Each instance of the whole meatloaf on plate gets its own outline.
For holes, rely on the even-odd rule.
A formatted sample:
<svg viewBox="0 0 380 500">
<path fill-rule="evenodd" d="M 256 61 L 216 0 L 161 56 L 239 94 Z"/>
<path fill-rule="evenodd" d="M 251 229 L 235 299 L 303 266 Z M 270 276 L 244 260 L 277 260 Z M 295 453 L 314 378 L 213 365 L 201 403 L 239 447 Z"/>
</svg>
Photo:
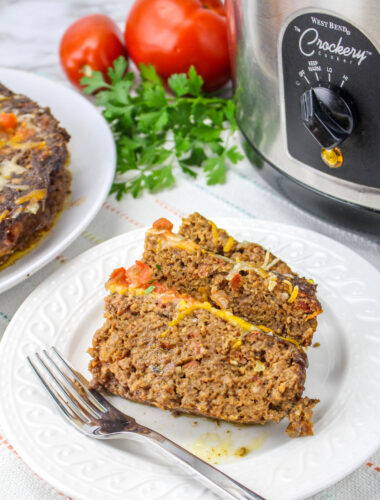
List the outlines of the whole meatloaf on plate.
<svg viewBox="0 0 380 500">
<path fill-rule="evenodd" d="M 297 276 L 280 273 L 248 261 L 230 258 L 206 250 L 192 240 L 172 232 L 172 225 L 167 219 L 159 219 L 146 234 L 144 255 L 143 260 L 154 271 L 154 278 L 170 287 L 174 287 L 181 293 L 187 293 L 197 300 L 209 301 L 213 306 L 230 310 L 239 317 L 258 325 L 262 325 L 275 334 L 294 341 L 302 346 L 310 346 L 317 323 L 316 316 L 323 312 L 316 295 L 316 285 L 303 278 Z"/>
<path fill-rule="evenodd" d="M 59 124 L 48 108 L 42 108 L 27 97 L 14 93 L 0 84 L 0 255 L 0 265 L 4 264 L 15 252 L 26 249 L 52 226 L 58 213 L 62 210 L 65 200 L 70 192 L 71 174 L 67 167 L 69 154 L 67 146 L 70 136 Z"/>
<path fill-rule="evenodd" d="M 263 424 L 267 422 L 278 422 L 284 418 L 289 418 L 287 433 L 293 437 L 312 434 L 312 408 L 318 401 L 303 396 L 307 362 L 305 353 L 290 342 L 268 333 L 266 327 L 253 325 L 227 311 L 215 308 L 208 302 L 200 302 L 153 280 L 152 270 L 145 264 L 137 261 L 135 266 L 127 270 L 120 268 L 114 271 L 106 286 L 110 293 L 105 300 L 105 323 L 94 335 L 92 347 L 88 350 L 92 358 L 88 367 L 93 374 L 92 384 L 93 388 L 106 388 L 109 392 L 131 400 L 156 406 L 162 408 L 245 424 Z"/>
</svg>

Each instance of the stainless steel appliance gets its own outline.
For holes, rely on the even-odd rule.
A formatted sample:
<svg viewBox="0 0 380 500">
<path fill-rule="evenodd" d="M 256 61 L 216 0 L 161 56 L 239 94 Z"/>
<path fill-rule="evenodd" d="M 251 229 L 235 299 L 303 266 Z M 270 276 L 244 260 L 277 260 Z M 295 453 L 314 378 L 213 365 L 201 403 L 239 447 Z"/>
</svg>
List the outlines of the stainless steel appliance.
<svg viewBox="0 0 380 500">
<path fill-rule="evenodd" d="M 244 138 L 245 149 L 252 162 L 272 185 L 304 208 L 351 227 L 380 234 L 380 0 L 227 0 L 229 35 L 235 90 L 238 123 Z"/>
</svg>

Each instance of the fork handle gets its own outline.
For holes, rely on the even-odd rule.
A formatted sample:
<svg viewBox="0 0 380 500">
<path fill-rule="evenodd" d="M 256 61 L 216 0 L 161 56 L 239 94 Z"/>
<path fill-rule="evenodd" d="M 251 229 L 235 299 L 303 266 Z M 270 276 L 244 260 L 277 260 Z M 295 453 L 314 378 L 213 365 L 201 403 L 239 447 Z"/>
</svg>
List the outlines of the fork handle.
<svg viewBox="0 0 380 500">
<path fill-rule="evenodd" d="M 192 475 L 220 496 L 227 499 L 242 500 L 265 500 L 263 497 L 245 487 L 241 484 L 217 469 L 162 435 L 143 426 L 139 425 L 133 432 L 128 431 L 122 434 L 128 434 L 128 438 L 134 438 L 138 440 L 148 441 L 171 457 L 176 463 L 189 472 L 193 473 Z"/>
</svg>

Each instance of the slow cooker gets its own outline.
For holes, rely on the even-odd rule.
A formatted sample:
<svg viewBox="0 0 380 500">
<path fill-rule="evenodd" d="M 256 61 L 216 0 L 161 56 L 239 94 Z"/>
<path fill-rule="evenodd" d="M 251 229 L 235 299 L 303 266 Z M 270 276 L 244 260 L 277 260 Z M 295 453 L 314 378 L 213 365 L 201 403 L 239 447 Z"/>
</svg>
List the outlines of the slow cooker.
<svg viewBox="0 0 380 500">
<path fill-rule="evenodd" d="M 269 183 L 297 204 L 327 219 L 364 231 L 380 234 L 380 0 L 227 0 L 229 38 L 238 123 L 248 157 Z"/>
</svg>

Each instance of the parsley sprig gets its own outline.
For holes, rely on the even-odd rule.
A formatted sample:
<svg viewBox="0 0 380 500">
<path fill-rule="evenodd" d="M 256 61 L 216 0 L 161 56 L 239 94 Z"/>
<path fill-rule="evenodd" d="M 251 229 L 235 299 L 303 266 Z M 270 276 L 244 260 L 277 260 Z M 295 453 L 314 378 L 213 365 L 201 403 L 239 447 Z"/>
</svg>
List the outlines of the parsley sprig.
<svg viewBox="0 0 380 500">
<path fill-rule="evenodd" d="M 117 162 L 116 175 L 111 190 L 119 201 L 127 192 L 136 197 L 145 189 L 154 192 L 173 186 L 175 182 L 175 173 L 178 168 L 191 177 L 196 177 L 198 168 L 203 168 L 209 185 L 225 182 L 227 161 L 235 164 L 243 158 L 235 146 L 230 146 L 230 139 L 236 128 L 234 102 L 229 99 L 207 96 L 202 91 L 203 80 L 192 65 L 187 74 L 174 74 L 168 80 L 168 85 L 173 94 L 167 93 L 164 84 L 152 65 L 140 65 L 142 82 L 136 86 L 134 72 L 126 72 L 127 64 L 126 59 L 120 56 L 108 70 L 110 84 L 105 81 L 101 72 L 93 72 L 92 76 L 82 78 L 81 83 L 84 87 L 84 93 L 91 94 L 96 93 L 95 100 L 96 104 L 102 107 L 104 116 L 110 125 L 115 139 L 117 151 Z"/>
</svg>

